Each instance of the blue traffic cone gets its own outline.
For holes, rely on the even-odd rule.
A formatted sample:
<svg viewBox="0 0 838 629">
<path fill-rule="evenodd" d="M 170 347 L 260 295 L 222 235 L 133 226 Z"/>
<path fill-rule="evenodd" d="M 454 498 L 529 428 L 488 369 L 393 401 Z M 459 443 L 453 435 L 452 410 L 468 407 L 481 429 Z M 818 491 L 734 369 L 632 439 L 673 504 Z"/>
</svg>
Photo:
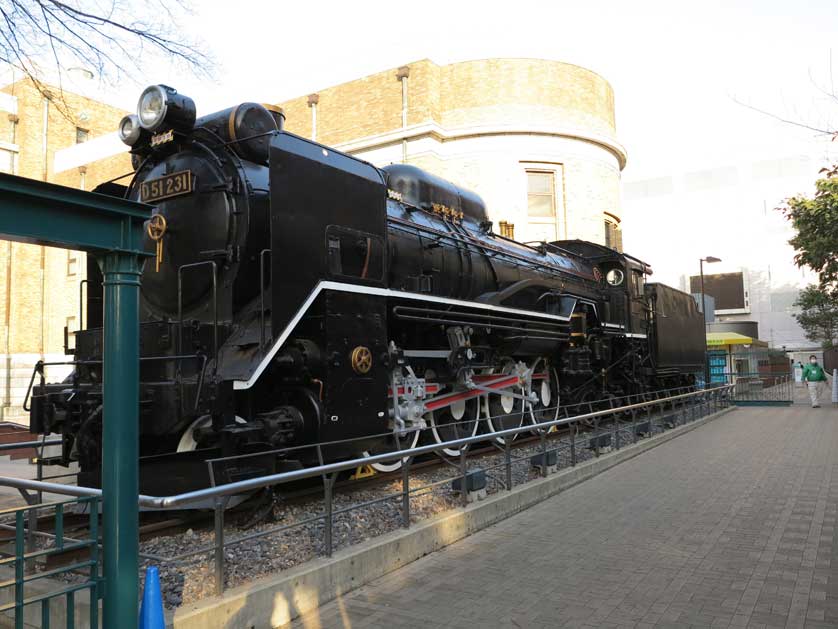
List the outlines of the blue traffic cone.
<svg viewBox="0 0 838 629">
<path fill-rule="evenodd" d="M 158 569 L 156 566 L 149 566 L 146 571 L 146 575 L 139 620 L 139 629 L 165 629 L 165 624 L 164 613 Z"/>
</svg>

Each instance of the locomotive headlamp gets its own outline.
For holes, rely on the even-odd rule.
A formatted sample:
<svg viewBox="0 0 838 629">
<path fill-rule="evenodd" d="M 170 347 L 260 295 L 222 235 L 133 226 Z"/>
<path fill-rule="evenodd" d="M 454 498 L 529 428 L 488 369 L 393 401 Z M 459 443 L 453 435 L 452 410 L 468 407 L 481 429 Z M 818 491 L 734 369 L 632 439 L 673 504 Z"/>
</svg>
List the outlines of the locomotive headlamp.
<svg viewBox="0 0 838 629">
<path fill-rule="evenodd" d="M 145 89 L 141 95 L 138 103 L 137 112 L 138 119 L 143 128 L 152 131 L 156 130 L 162 123 L 165 117 L 167 108 L 165 91 L 162 86 L 154 85 Z"/>
<path fill-rule="evenodd" d="M 619 286 L 624 280 L 624 274 L 622 270 L 618 269 L 612 269 L 607 272 L 606 277 L 606 281 L 609 285 L 614 286 Z"/>
<path fill-rule="evenodd" d="M 194 103 L 191 98 L 178 93 L 175 89 L 161 84 L 150 86 L 143 91 L 138 102 L 137 115 L 141 127 L 151 132 L 155 132 L 165 124 L 179 131 L 188 131 L 192 129 L 196 118 L 196 111 Z"/>
<path fill-rule="evenodd" d="M 122 118 L 119 125 L 118 133 L 121 141 L 127 145 L 130 146 L 134 145 L 139 139 L 142 131 L 140 125 L 138 117 L 132 113 Z"/>
</svg>

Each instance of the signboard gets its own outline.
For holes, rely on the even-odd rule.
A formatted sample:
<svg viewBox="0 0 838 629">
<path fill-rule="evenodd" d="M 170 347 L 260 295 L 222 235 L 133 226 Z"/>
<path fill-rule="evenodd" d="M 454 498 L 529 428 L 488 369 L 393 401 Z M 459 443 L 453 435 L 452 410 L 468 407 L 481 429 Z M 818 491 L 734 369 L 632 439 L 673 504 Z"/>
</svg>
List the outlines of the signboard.
<svg viewBox="0 0 838 629">
<path fill-rule="evenodd" d="M 713 297 L 715 301 L 715 314 L 745 314 L 750 313 L 749 295 L 745 277 L 741 271 L 736 273 L 704 274 L 704 290 L 705 294 Z M 697 294 L 701 293 L 701 277 L 696 275 L 690 277 L 690 292 Z"/>
</svg>

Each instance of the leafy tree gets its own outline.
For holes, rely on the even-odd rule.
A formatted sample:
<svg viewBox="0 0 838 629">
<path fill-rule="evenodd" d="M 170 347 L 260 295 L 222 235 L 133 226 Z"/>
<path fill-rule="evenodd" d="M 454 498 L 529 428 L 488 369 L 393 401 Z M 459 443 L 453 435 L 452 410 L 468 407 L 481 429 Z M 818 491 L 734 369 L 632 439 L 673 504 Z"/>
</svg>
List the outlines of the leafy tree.
<svg viewBox="0 0 838 629">
<path fill-rule="evenodd" d="M 43 82 L 47 76 L 55 76 L 61 89 L 62 78 L 70 67 L 82 67 L 96 73 L 104 82 L 114 85 L 124 76 L 133 77 L 147 70 L 150 59 L 168 58 L 198 73 L 207 71 L 211 61 L 194 44 L 177 33 L 176 23 L 181 14 L 189 13 L 185 0 L 150 0 L 139 4 L 116 0 L 0 0 L 0 63 L 4 62 L 30 79 L 45 97 L 52 98 L 56 94 Z"/>
<path fill-rule="evenodd" d="M 808 340 L 820 343 L 824 349 L 834 347 L 838 342 L 838 289 L 814 285 L 810 285 L 800 292 L 794 305 L 800 308 L 800 312 L 794 315 L 797 321 L 806 334 Z"/>
<path fill-rule="evenodd" d="M 792 224 L 797 233 L 789 242 L 797 251 L 794 259 L 797 266 L 806 266 L 817 272 L 822 287 L 838 288 L 838 167 L 822 170 L 823 177 L 816 181 L 816 194 L 811 198 L 800 196 L 789 198 L 781 209 L 786 217 Z"/>
</svg>

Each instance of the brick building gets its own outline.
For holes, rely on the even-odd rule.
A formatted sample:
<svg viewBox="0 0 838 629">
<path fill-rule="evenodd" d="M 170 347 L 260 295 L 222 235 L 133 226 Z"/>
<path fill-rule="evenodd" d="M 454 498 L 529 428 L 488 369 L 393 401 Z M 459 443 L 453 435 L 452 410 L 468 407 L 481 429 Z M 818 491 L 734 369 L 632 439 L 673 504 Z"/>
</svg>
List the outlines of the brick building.
<svg viewBox="0 0 838 629">
<path fill-rule="evenodd" d="M 601 76 L 579 66 L 539 59 L 489 59 L 440 66 L 425 59 L 278 104 L 286 111 L 286 129 L 381 165 L 397 162 L 411 163 L 479 193 L 484 199 L 499 232 L 522 241 L 581 238 L 621 248 L 620 211 L 620 176 L 627 155 L 616 139 L 613 90 Z M 45 98 L 26 80 L 0 89 L 0 171 L 87 189 L 131 171 L 129 156 L 114 132 L 124 111 L 65 90 L 61 104 Z M 86 270 L 83 254 L 35 246 L 0 242 L 0 355 L 8 357 L 0 365 L 0 419 L 24 419 L 20 406 L 35 362 L 42 358 L 63 360 L 63 328 L 76 329 L 83 324 L 79 310 L 79 286 Z"/>
<path fill-rule="evenodd" d="M 40 359 L 65 360 L 63 330 L 65 325 L 72 331 L 81 325 L 79 309 L 79 286 L 85 275 L 86 261 L 82 253 L 34 245 L 0 241 L 0 383 L 0 420 L 28 420 L 20 407 L 35 363 Z M 0 89 L 0 171 L 83 189 L 90 189 L 102 182 L 130 171 L 130 159 L 126 153 L 59 172 L 55 168 L 57 154 L 78 143 L 95 142 L 95 137 L 113 133 L 125 112 L 87 97 L 55 89 L 51 98 L 45 98 L 29 80 L 20 80 Z"/>
<path fill-rule="evenodd" d="M 481 194 L 497 229 L 522 241 L 581 238 L 620 248 L 620 175 L 627 153 L 616 139 L 613 90 L 606 80 L 585 68 L 560 62 L 536 59 L 487 59 L 440 66 L 426 59 L 280 103 L 287 116 L 286 129 L 381 165 L 398 162 L 414 164 Z"/>
</svg>

